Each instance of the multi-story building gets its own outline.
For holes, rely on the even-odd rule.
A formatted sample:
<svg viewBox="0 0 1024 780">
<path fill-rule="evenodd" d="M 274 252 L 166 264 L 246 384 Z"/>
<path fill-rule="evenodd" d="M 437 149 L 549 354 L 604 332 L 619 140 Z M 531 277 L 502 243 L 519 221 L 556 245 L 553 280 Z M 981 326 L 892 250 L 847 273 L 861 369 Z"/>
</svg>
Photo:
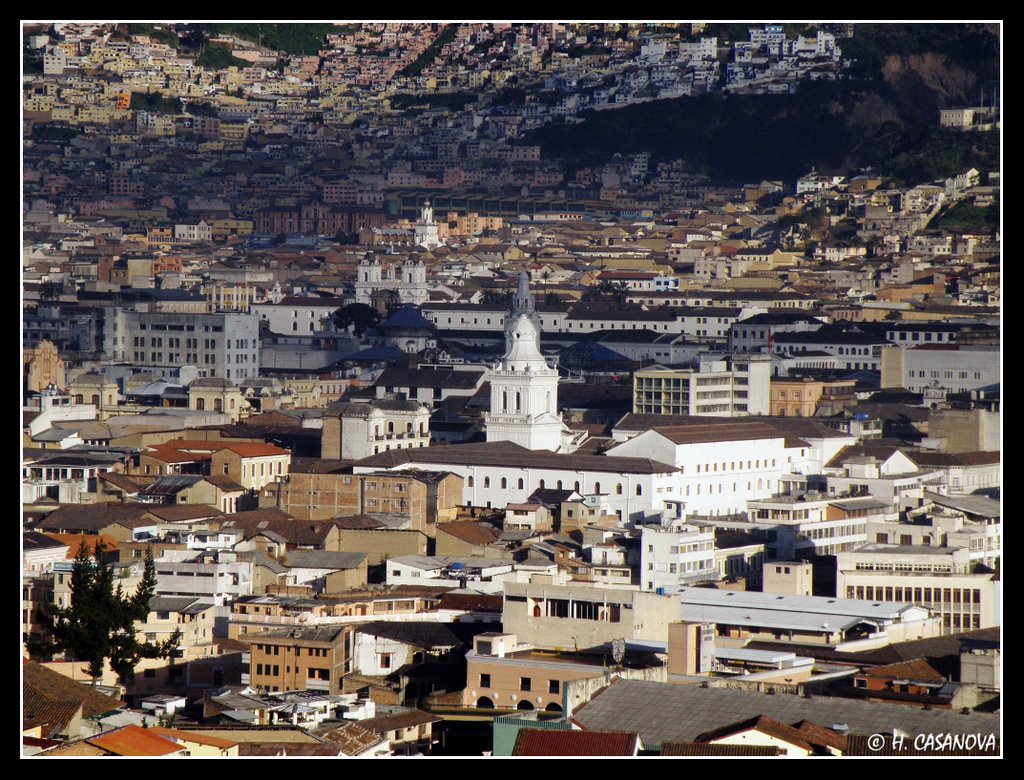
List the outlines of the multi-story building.
<svg viewBox="0 0 1024 780">
<path fill-rule="evenodd" d="M 567 655 L 561 656 L 537 652 L 530 646 L 521 646 L 513 633 L 485 633 L 475 636 L 472 651 L 466 654 L 467 668 L 466 686 L 462 694 L 462 706 L 486 708 L 507 708 L 561 712 L 565 684 L 572 681 L 603 676 L 604 671 L 600 656 Z"/>
<path fill-rule="evenodd" d="M 633 412 L 645 414 L 699 415 L 724 417 L 769 414 L 770 361 L 766 356 L 750 355 L 723 360 L 702 361 L 697 369 L 677 369 L 658 366 L 635 371 Z"/>
<path fill-rule="evenodd" d="M 894 520 L 898 517 L 892 504 L 867 497 L 840 499 L 820 495 L 803 494 L 799 495 L 781 495 L 766 499 L 748 502 L 750 521 L 766 540 L 769 560 L 794 560 L 834 554 L 860 545 L 866 540 L 866 524 L 871 521 L 885 522 Z"/>
<path fill-rule="evenodd" d="M 641 559 L 640 576 L 642 589 L 659 593 L 678 593 L 681 588 L 693 585 L 700 581 L 717 580 L 719 576 L 715 556 L 715 531 L 711 529 L 679 523 L 674 523 L 666 527 L 644 526 L 641 533 Z"/>
<path fill-rule="evenodd" d="M 873 543 L 937 547 L 961 548 L 969 551 L 969 560 L 993 568 L 998 568 L 1001 551 L 1001 518 L 997 516 L 985 518 L 969 517 L 963 512 L 933 504 L 927 504 L 921 508 L 907 511 L 907 522 L 869 522 L 866 531 L 866 540 Z"/>
<path fill-rule="evenodd" d="M 274 333 L 285 335 L 308 335 L 337 332 L 331 319 L 333 314 L 344 305 L 341 298 L 303 298 L 292 296 L 285 296 L 277 303 L 255 303 L 250 306 L 249 310 L 268 323 L 270 330 Z"/>
<path fill-rule="evenodd" d="M 321 520 L 341 516 L 380 513 L 408 517 L 412 530 L 425 530 L 435 523 L 454 519 L 463 496 L 463 479 L 449 472 L 419 471 L 374 472 L 354 475 L 349 471 L 325 472 L 309 468 L 302 471 L 291 470 L 287 481 L 279 482 L 276 488 L 275 506 L 298 519 Z"/>
<path fill-rule="evenodd" d="M 866 545 L 837 555 L 837 594 L 842 597 L 889 603 L 893 602 L 910 603 L 928 608 L 933 616 L 940 617 L 942 633 L 947 634 L 999 625 L 1001 586 L 998 574 L 988 570 L 979 572 L 971 561 L 970 549 L 875 543 Z"/>
<path fill-rule="evenodd" d="M 157 594 L 163 596 L 186 596 L 202 599 L 219 607 L 225 606 L 235 599 L 252 593 L 253 571 L 253 560 L 241 560 L 238 554 L 228 551 L 215 551 L 198 553 L 194 550 L 167 550 L 156 560 Z"/>
<path fill-rule="evenodd" d="M 141 370 L 172 378 L 183 365 L 197 366 L 201 377 L 220 377 L 234 382 L 259 375 L 259 317 L 254 314 L 234 313 L 199 314 L 186 312 L 135 311 L 108 307 L 105 311 L 106 325 L 103 342 L 103 352 L 112 360 L 130 363 Z"/>
<path fill-rule="evenodd" d="M 893 347 L 883 350 L 881 354 L 882 387 L 901 387 L 914 392 L 933 394 L 936 399 L 941 401 L 950 393 L 961 393 L 1000 383 L 1001 376 L 998 345 L 972 345 L 943 343 L 939 344 L 924 344 L 914 347 Z"/>
<path fill-rule="evenodd" d="M 589 649 L 606 645 L 617 639 L 667 642 L 669 624 L 681 619 L 679 597 L 635 590 L 552 584 L 538 581 L 528 583 L 505 582 L 504 590 L 503 629 L 535 647 L 550 650 Z"/>
<path fill-rule="evenodd" d="M 820 351 L 835 356 L 839 368 L 850 371 L 859 370 L 880 371 L 882 364 L 882 349 L 890 343 L 884 336 L 857 330 L 845 330 L 831 326 L 824 326 L 814 331 L 782 333 L 772 337 L 771 352 L 780 355 L 798 355 L 803 352 Z"/>
<path fill-rule="evenodd" d="M 243 654 L 243 665 L 248 661 L 248 674 L 243 674 L 242 683 L 267 692 L 292 691 L 315 691 L 340 694 L 343 675 L 349 671 L 346 644 L 351 627 L 326 626 L 309 629 L 294 629 L 242 635 L 239 640 L 249 645 L 248 653 Z"/>
<path fill-rule="evenodd" d="M 323 414 L 322 458 L 332 460 L 356 460 L 391 450 L 426 448 L 430 444 L 429 408 L 415 400 L 377 400 L 365 402 L 340 402 L 330 405 Z"/>
</svg>

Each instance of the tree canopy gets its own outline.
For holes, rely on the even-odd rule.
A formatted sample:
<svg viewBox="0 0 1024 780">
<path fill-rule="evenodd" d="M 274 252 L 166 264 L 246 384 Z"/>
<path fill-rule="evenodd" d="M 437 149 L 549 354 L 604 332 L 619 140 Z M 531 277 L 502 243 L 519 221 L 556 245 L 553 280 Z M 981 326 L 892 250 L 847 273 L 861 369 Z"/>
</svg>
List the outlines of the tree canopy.
<svg viewBox="0 0 1024 780">
<path fill-rule="evenodd" d="M 378 311 L 369 305 L 361 303 L 352 303 L 337 310 L 333 316 L 334 323 L 340 331 L 352 327 L 355 337 L 361 337 L 366 330 L 379 324 L 381 317 Z"/>
<path fill-rule="evenodd" d="M 135 622 L 146 620 L 156 588 L 155 566 L 151 548 L 147 548 L 143 577 L 133 593 L 127 595 L 117 583 L 113 563 L 106 559 L 102 542 L 98 542 L 93 557 L 87 544 L 81 545 L 74 561 L 70 582 L 71 602 L 67 607 L 45 605 L 40 611 L 40 622 L 50 636 L 29 644 L 31 653 L 50 658 L 55 652 L 63 652 L 66 659 L 87 662 L 87 672 L 95 681 L 101 677 L 108 659 L 111 669 L 122 678 L 129 677 L 142 658 L 168 658 L 180 644 L 180 630 L 168 640 L 156 643 L 139 640 Z"/>
</svg>

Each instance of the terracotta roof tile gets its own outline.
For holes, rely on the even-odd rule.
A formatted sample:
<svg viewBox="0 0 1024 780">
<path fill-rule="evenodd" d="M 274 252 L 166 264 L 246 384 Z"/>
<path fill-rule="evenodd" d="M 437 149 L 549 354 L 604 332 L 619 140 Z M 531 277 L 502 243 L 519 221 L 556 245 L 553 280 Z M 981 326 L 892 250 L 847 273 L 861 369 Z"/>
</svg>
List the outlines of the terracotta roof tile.
<svg viewBox="0 0 1024 780">
<path fill-rule="evenodd" d="M 777 756 L 782 755 L 781 748 L 774 746 L 715 744 L 692 742 L 663 742 L 661 746 L 661 756 L 702 756 L 706 757 L 719 756 L 732 756 L 736 757 L 753 756 Z"/>
<path fill-rule="evenodd" d="M 85 740 L 90 744 L 118 756 L 159 756 L 177 753 L 185 750 L 184 746 L 156 733 L 151 729 L 145 729 L 138 726 L 130 725 L 123 728 Z"/>
<path fill-rule="evenodd" d="M 542 729 L 521 729 L 518 734 L 512 756 L 635 756 L 639 746 L 639 738 L 636 733 L 587 731 L 557 731 Z"/>
</svg>

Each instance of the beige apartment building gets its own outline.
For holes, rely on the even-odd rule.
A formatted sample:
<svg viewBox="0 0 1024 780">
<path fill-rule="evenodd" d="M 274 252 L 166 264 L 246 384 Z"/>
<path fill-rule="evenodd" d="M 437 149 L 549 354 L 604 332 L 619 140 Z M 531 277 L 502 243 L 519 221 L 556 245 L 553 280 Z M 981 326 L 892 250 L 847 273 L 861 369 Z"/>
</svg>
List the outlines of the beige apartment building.
<svg viewBox="0 0 1024 780">
<path fill-rule="evenodd" d="M 600 656 L 555 656 L 549 653 L 538 653 L 527 647 L 520 647 L 515 633 L 485 633 L 474 637 L 473 651 L 467 654 L 467 683 L 462 695 L 462 705 L 467 707 L 492 708 L 562 712 L 564 687 L 568 682 L 582 679 L 604 677 L 604 667 Z"/>
<path fill-rule="evenodd" d="M 308 470 L 291 473 L 288 481 L 277 486 L 276 506 L 298 519 L 317 520 L 362 514 L 389 514 L 409 517 L 412 530 L 427 531 L 434 523 L 455 520 L 463 491 L 463 477 L 448 472 L 412 471 L 355 474 Z"/>
<path fill-rule="evenodd" d="M 604 645 L 616 639 L 641 639 L 662 642 L 667 641 L 668 624 L 680 620 L 681 607 L 678 597 L 631 590 L 582 586 L 556 585 L 550 577 L 535 576 L 530 583 L 505 582 L 504 590 L 503 628 L 537 648 L 562 651 L 587 649 Z"/>
<path fill-rule="evenodd" d="M 941 632 L 947 634 L 999 625 L 1001 586 L 998 573 L 975 573 L 968 549 L 885 544 L 868 544 L 853 551 L 840 553 L 837 557 L 837 596 L 883 602 L 910 603 L 928 608 L 932 616 L 940 618 Z"/>
<path fill-rule="evenodd" d="M 249 675 L 243 675 L 243 683 L 267 692 L 306 690 L 337 694 L 341 692 L 341 681 L 346 669 L 346 638 L 350 629 L 342 626 L 328 626 L 314 629 L 293 629 L 241 636 L 239 640 L 249 645 Z"/>
</svg>

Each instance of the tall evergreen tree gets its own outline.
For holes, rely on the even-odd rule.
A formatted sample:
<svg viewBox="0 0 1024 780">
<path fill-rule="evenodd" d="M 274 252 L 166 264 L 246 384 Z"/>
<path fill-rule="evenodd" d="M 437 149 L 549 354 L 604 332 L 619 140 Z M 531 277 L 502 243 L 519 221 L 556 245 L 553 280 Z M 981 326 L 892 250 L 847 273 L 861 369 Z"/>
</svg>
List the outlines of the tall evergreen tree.
<svg viewBox="0 0 1024 780">
<path fill-rule="evenodd" d="M 155 566 L 151 548 L 147 548 L 143 577 L 133 594 L 125 594 L 120 584 L 115 585 L 114 565 L 105 557 L 103 543 L 98 541 L 92 556 L 86 543 L 81 545 L 74 561 L 70 582 L 71 604 L 66 607 L 46 605 L 40 610 L 40 623 L 49 635 L 46 639 L 28 642 L 32 655 L 48 658 L 61 651 L 67 659 L 87 662 L 87 672 L 95 681 L 101 678 L 108 658 L 113 670 L 122 678 L 129 676 L 141 658 L 167 658 L 178 648 L 181 636 L 179 630 L 167 641 L 160 643 L 140 642 L 135 627 L 136 621 L 145 621 L 156 586 Z"/>
</svg>

